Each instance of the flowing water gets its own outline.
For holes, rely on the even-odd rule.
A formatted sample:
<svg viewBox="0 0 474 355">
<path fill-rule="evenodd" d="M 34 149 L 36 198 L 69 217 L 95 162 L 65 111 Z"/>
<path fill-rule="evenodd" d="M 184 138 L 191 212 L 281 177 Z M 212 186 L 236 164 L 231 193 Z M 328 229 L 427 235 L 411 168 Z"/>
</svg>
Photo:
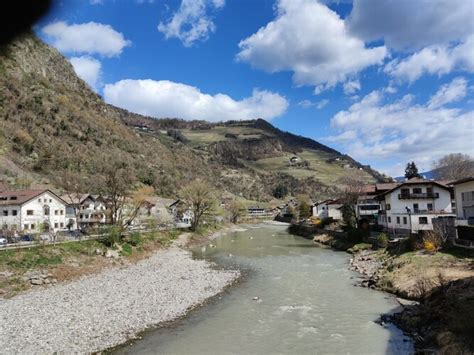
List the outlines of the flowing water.
<svg viewBox="0 0 474 355">
<path fill-rule="evenodd" d="M 384 293 L 354 286 L 358 275 L 348 270 L 348 254 L 315 247 L 311 241 L 287 234 L 285 226 L 259 225 L 248 227 L 248 231 L 231 233 L 195 251 L 196 257 L 206 258 L 226 267 L 240 267 L 243 271 L 243 280 L 206 306 L 194 311 L 186 318 L 168 327 L 147 332 L 141 341 L 116 351 L 125 354 L 251 354 L 406 354 L 412 352 L 412 343 L 394 326 L 382 326 L 374 322 L 381 314 L 390 312 L 397 307 L 396 299 Z"/>
</svg>

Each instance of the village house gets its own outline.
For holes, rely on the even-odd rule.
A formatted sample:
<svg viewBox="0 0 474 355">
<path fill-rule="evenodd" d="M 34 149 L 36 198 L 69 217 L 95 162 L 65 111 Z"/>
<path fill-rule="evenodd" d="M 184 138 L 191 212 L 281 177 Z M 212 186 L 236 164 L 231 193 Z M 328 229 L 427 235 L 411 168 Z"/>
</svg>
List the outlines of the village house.
<svg viewBox="0 0 474 355">
<path fill-rule="evenodd" d="M 474 224 L 474 177 L 471 177 L 459 180 L 452 183 L 451 184 L 454 188 L 455 201 L 456 205 L 456 209 L 457 219 L 462 220 L 471 221 L 471 224 Z"/>
<path fill-rule="evenodd" d="M 175 200 L 158 197 L 154 196 L 149 196 L 151 197 L 147 197 L 139 211 L 136 219 L 134 225 L 141 224 L 163 225 L 171 223 L 173 221 L 173 217 L 169 208 L 169 206 L 174 204 Z"/>
<path fill-rule="evenodd" d="M 380 201 L 375 197 L 381 194 L 398 186 L 398 183 L 377 183 L 363 186 L 359 195 L 357 201 L 355 208 L 356 213 L 356 217 L 358 221 L 365 220 L 370 223 L 371 222 L 376 222 L 380 208 Z"/>
<path fill-rule="evenodd" d="M 100 196 L 88 194 L 66 194 L 60 197 L 68 204 L 67 208 L 68 214 L 76 216 L 77 224 L 78 228 L 82 230 L 98 226 L 106 223 L 106 204 Z"/>
<path fill-rule="evenodd" d="M 184 203 L 183 201 L 178 199 L 169 205 L 168 208 L 177 226 L 190 226 L 192 221 L 194 217 L 194 214 L 191 208 Z"/>
<path fill-rule="evenodd" d="M 0 193 L 0 226 L 5 229 L 20 231 L 27 233 L 54 232 L 76 229 L 76 222 L 75 215 L 67 212 L 67 203 L 60 197 L 49 190 L 43 189 L 41 190 L 32 190 L 4 191 Z"/>
<path fill-rule="evenodd" d="M 319 218 L 324 219 L 331 218 L 334 220 L 338 220 L 342 219 L 342 214 L 340 209 L 343 205 L 337 200 L 329 199 L 321 202 L 315 203 L 311 206 L 312 210 L 312 215 Z"/>
<path fill-rule="evenodd" d="M 432 218 L 445 217 L 454 216 L 452 205 L 451 189 L 447 186 L 438 182 L 421 179 L 417 178 L 413 178 L 404 182 L 389 190 L 377 196 L 381 208 L 378 217 L 378 224 L 382 226 L 385 230 L 395 235 L 405 235 L 422 231 L 433 230 Z"/>
</svg>

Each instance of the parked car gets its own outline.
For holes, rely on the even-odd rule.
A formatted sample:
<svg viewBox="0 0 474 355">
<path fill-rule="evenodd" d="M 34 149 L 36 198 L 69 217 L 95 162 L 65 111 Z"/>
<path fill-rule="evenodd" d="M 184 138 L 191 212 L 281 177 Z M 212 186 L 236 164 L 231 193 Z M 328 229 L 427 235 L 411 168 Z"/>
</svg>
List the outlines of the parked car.
<svg viewBox="0 0 474 355">
<path fill-rule="evenodd" d="M 4 237 L 0 237 L 0 246 L 3 246 L 7 244 L 8 242 L 6 238 Z"/>
<path fill-rule="evenodd" d="M 32 235 L 26 234 L 22 236 L 21 237 L 21 241 L 34 241 L 34 239 Z"/>
</svg>

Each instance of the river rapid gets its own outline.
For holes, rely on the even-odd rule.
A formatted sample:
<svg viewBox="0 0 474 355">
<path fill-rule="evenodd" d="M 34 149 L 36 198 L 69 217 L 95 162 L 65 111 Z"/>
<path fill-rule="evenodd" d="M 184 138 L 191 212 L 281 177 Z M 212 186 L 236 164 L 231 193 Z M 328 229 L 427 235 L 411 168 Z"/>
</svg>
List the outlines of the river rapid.
<svg viewBox="0 0 474 355">
<path fill-rule="evenodd" d="M 359 275 L 348 269 L 349 254 L 316 247 L 311 241 L 288 234 L 284 225 L 246 225 L 246 231 L 227 234 L 207 245 L 194 249 L 195 257 L 211 260 L 221 267 L 240 268 L 243 273 L 242 281 L 205 306 L 192 312 L 185 318 L 167 327 L 162 327 L 145 333 L 142 340 L 115 350 L 119 354 L 408 354 L 413 352 L 413 344 L 400 330 L 390 325 L 381 326 L 375 322 L 382 314 L 392 312 L 398 305 L 394 297 L 382 292 L 354 286 Z"/>
</svg>

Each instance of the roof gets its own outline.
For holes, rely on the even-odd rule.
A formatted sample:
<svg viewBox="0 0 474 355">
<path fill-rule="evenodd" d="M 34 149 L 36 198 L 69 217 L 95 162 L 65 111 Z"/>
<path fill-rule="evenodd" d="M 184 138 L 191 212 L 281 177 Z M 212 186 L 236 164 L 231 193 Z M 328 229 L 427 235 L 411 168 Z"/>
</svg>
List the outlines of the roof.
<svg viewBox="0 0 474 355">
<path fill-rule="evenodd" d="M 412 178 L 402 183 L 396 184 L 398 185 L 391 189 L 381 193 L 376 197 L 386 196 L 385 195 L 394 191 L 395 190 L 404 186 L 425 184 L 426 185 L 436 185 L 444 189 L 449 190 L 450 190 L 450 187 L 444 184 L 437 181 L 420 179 L 421 178 Z"/>
<path fill-rule="evenodd" d="M 327 204 L 336 205 L 340 204 L 339 200 L 332 199 L 328 199 L 326 200 L 322 200 L 324 201 L 314 203 L 313 206 L 318 206 L 323 204 Z"/>
<path fill-rule="evenodd" d="M 88 197 L 90 197 L 95 200 L 95 199 L 92 195 L 88 194 L 65 194 L 61 196 L 61 199 L 70 204 L 80 204 L 85 201 Z"/>
<path fill-rule="evenodd" d="M 67 204 L 63 199 L 50 190 L 46 189 L 42 189 L 38 190 L 27 190 L 9 191 L 5 191 L 0 193 L 0 205 L 21 205 L 46 192 L 50 193 L 64 203 Z"/>
<path fill-rule="evenodd" d="M 376 190 L 380 191 L 384 191 L 393 189 L 397 187 L 401 183 L 396 183 L 396 182 L 394 183 L 379 183 L 374 186 L 376 186 Z"/>
<path fill-rule="evenodd" d="M 474 181 L 474 177 L 469 177 L 467 178 L 462 179 L 452 182 L 451 181 L 451 185 L 455 185 L 464 183 Z"/>
</svg>

